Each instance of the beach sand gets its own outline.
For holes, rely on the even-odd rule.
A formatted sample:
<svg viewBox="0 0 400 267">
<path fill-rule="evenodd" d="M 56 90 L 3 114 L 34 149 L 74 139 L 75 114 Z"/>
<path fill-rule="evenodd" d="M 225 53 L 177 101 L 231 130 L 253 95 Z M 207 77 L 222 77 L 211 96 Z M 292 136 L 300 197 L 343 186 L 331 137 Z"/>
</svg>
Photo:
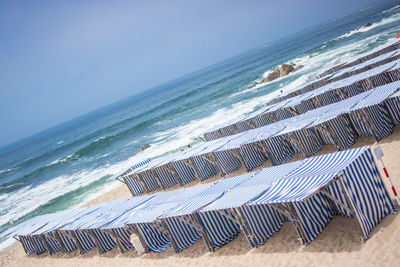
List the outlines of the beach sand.
<svg viewBox="0 0 400 267">
<path fill-rule="evenodd" d="M 254 249 L 249 249 L 245 237 L 241 234 L 233 241 L 212 253 L 208 252 L 201 239 L 192 246 L 177 255 L 172 248 L 161 254 L 154 253 L 138 256 L 132 251 L 121 254 L 117 248 L 100 255 L 95 249 L 83 255 L 79 255 L 77 251 L 64 255 L 60 253 L 51 256 L 46 253 L 41 255 L 25 255 L 23 248 L 19 243 L 0 255 L 0 266 L 7 266 L 148 266 L 242 266 L 329 266 L 333 265 L 350 266 L 396 266 L 400 260 L 400 251 L 397 247 L 400 237 L 400 216 L 396 214 L 385 217 L 381 223 L 376 227 L 371 236 L 365 243 L 361 242 L 359 229 L 354 219 L 341 217 L 335 217 L 321 234 L 309 246 L 301 246 L 294 231 L 289 222 L 285 223 L 280 231 L 271 238 L 266 244 Z M 395 131 L 387 138 L 379 142 L 385 154 L 383 160 L 396 187 L 400 190 L 400 167 L 398 163 L 400 158 L 400 127 L 396 127 Z M 114 199 L 130 197 L 129 190 L 123 185 L 87 203 L 91 205 Z M 357 147 L 366 145 L 375 146 L 372 138 L 360 138 L 353 147 Z M 335 151 L 334 146 L 326 146 L 318 154 L 330 153 Z M 238 175 L 245 170 L 241 169 L 228 176 Z M 269 161 L 260 168 L 270 166 Z M 301 156 L 297 155 L 293 160 L 301 159 Z M 384 182 L 388 185 L 385 177 L 383 176 Z M 187 186 L 192 186 L 196 183 L 192 183 Z M 212 179 L 220 179 L 218 176 Z M 379 163 L 378 168 L 382 171 Z M 391 190 L 389 194 L 393 197 Z"/>
</svg>

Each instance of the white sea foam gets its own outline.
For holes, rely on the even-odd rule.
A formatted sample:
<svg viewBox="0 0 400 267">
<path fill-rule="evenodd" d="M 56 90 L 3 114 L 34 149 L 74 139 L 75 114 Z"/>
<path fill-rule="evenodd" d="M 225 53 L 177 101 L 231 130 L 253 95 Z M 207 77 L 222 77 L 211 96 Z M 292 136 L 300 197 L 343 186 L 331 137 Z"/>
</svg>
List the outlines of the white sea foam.
<svg viewBox="0 0 400 267">
<path fill-rule="evenodd" d="M 52 162 L 48 164 L 45 165 L 48 166 L 55 165 L 59 163 L 64 162 L 66 161 L 74 156 L 73 154 L 70 154 L 66 156 L 55 160 Z"/>
<path fill-rule="evenodd" d="M 16 168 L 12 168 L 0 170 L 0 174 L 13 172 L 15 170 L 19 169 L 19 167 L 14 167 Z"/>
<path fill-rule="evenodd" d="M 361 27 L 358 29 L 353 30 L 340 36 L 334 39 L 336 39 L 336 40 L 349 37 L 357 33 L 361 33 L 369 31 L 373 29 L 396 21 L 400 19 L 400 14 L 398 13 L 386 18 L 384 18 L 380 21 L 372 24 L 371 26 L 367 27 Z"/>
</svg>

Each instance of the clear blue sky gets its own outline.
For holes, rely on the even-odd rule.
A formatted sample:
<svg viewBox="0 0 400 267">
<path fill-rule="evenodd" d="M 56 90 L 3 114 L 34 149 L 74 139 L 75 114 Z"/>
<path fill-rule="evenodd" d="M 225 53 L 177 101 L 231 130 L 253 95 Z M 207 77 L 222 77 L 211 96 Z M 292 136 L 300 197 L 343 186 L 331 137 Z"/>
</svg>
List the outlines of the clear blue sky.
<svg viewBox="0 0 400 267">
<path fill-rule="evenodd" d="M 0 146 L 22 138 L 159 84 L 202 68 L 289 34 L 349 13 L 373 2 L 368 0 L 332 0 L 328 1 L 308 0 L 220 1 L 216 0 L 208 1 L 98 1 L 23 1 L 12 0 L 0 2 Z"/>
</svg>

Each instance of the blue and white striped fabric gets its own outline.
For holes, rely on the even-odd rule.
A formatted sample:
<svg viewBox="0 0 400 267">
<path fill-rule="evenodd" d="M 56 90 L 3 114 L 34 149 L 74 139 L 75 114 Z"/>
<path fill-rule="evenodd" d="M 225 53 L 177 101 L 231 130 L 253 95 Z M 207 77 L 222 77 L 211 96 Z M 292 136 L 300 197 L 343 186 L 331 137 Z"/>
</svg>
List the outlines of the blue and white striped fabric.
<svg viewBox="0 0 400 267">
<path fill-rule="evenodd" d="M 61 244 L 64 249 L 65 253 L 69 253 L 73 251 L 78 248 L 78 244 L 73 235 L 73 231 L 70 231 L 71 233 L 68 231 L 66 231 L 58 230 L 56 233 L 60 239 Z"/>
<path fill-rule="evenodd" d="M 136 173 L 137 176 L 142 180 L 146 187 L 146 191 L 149 192 L 153 191 L 161 187 L 159 181 L 158 183 L 158 178 L 154 172 L 154 171 L 150 169 L 151 170 L 144 170 L 146 171 Z"/>
<path fill-rule="evenodd" d="M 142 223 L 138 223 L 137 226 L 144 239 L 147 246 L 150 250 L 156 253 L 160 253 L 163 252 L 171 246 L 170 238 L 164 233 L 163 232 L 159 230 L 162 226 L 157 224 L 158 223 L 150 224 Z"/>
<path fill-rule="evenodd" d="M 151 251 L 159 253 L 164 251 L 171 246 L 171 241 L 169 236 L 161 230 L 163 227 L 160 223 L 156 221 L 158 218 L 177 208 L 181 202 L 193 196 L 198 195 L 210 186 L 209 184 L 203 185 L 176 191 L 164 192 L 156 193 L 160 197 L 155 197 L 144 207 L 140 209 L 135 209 L 126 216 L 108 227 L 120 227 L 125 224 L 130 225 L 134 224 L 137 225 L 146 245 Z M 172 238 L 178 238 L 187 233 L 194 233 L 185 225 L 173 220 L 169 220 L 167 223 L 167 228 L 178 227 L 180 228 L 174 233 L 171 228 Z M 186 246 L 187 242 L 183 237 L 181 249 Z M 196 238 L 195 234 L 192 238 Z"/>
<path fill-rule="evenodd" d="M 229 213 L 226 211 L 210 211 L 206 212 L 198 213 L 199 219 L 205 230 L 211 242 L 212 248 L 219 248 L 233 240 L 240 232 L 240 226 L 234 221 L 223 215 Z M 235 215 L 229 214 L 233 217 Z"/>
<path fill-rule="evenodd" d="M 393 82 L 376 88 L 372 90 L 370 94 L 362 100 L 355 106 L 351 110 L 349 114 L 352 121 L 357 131 L 360 136 L 374 136 L 378 141 L 389 135 L 393 130 L 393 125 L 388 111 L 383 103 L 386 99 L 400 88 L 400 82 Z"/>
<path fill-rule="evenodd" d="M 239 132 L 243 132 L 248 131 L 257 127 L 254 123 L 252 119 L 253 118 L 247 118 L 240 121 L 235 124 Z"/>
<path fill-rule="evenodd" d="M 247 232 L 253 236 L 253 238 L 250 238 L 249 246 L 253 247 L 262 245 L 274 234 L 279 231 L 285 220 L 285 218 L 275 210 L 267 205 L 263 205 L 249 206 L 244 205 L 238 209 L 241 210 L 246 221 L 249 226 Z"/>
<path fill-rule="evenodd" d="M 121 252 L 129 251 L 133 249 L 132 243 L 130 241 L 130 236 L 131 236 L 133 232 L 131 229 L 127 228 L 122 228 L 122 227 L 120 228 L 115 228 L 111 229 L 111 230 L 118 239 L 122 250 Z"/>
<path fill-rule="evenodd" d="M 133 196 L 137 196 L 147 191 L 146 190 L 140 183 L 134 175 L 128 175 L 123 177 L 125 183 L 129 189 Z"/>
<path fill-rule="evenodd" d="M 390 80 L 392 82 L 400 80 L 400 64 L 397 60 L 397 62 L 391 69 L 386 71 L 387 76 Z"/>
<path fill-rule="evenodd" d="M 241 151 L 242 157 L 247 165 L 249 170 L 253 169 L 263 163 L 263 159 L 261 156 L 261 152 L 256 147 L 260 148 L 263 151 L 266 158 L 270 159 L 273 165 L 277 165 L 287 161 L 291 159 L 293 154 L 293 150 L 288 142 L 280 136 L 273 136 L 285 128 L 287 124 L 287 120 L 275 123 L 270 126 L 266 126 L 255 129 L 248 133 L 246 136 L 248 139 L 241 144 Z M 250 152 L 245 150 L 250 147 L 247 145 L 252 145 Z M 293 119 L 289 119 L 290 122 Z"/>
<path fill-rule="evenodd" d="M 133 170 L 138 169 L 136 168 L 142 167 L 149 163 L 150 163 L 151 159 L 150 161 L 150 158 L 148 158 L 144 160 L 131 166 L 130 168 Z"/>
<path fill-rule="evenodd" d="M 49 252 L 51 255 L 56 253 L 62 250 L 62 245 L 57 239 L 56 234 L 55 232 L 52 232 L 42 235 L 43 238 L 47 244 L 47 245 Z"/>
<path fill-rule="evenodd" d="M 343 182 L 347 196 L 350 200 L 356 216 L 363 231 L 364 237 L 368 238 L 370 233 L 375 225 L 386 215 L 394 211 L 394 207 L 373 160 L 371 150 L 366 147 L 357 149 L 325 155 L 305 160 L 303 165 L 296 169 L 285 178 L 275 181 L 267 191 L 255 200 L 250 202 L 249 205 L 272 205 L 276 203 L 292 204 L 301 223 L 305 236 L 306 242 L 310 242 L 320 233 L 332 216 L 332 208 L 325 196 L 319 193 L 320 189 L 330 184 L 333 178 L 339 175 L 339 179 Z M 320 212 L 315 212 L 319 206 Z M 342 195 L 342 199 L 347 198 Z M 303 211 L 307 208 L 308 212 Z"/>
<path fill-rule="evenodd" d="M 93 212 L 86 214 L 77 220 L 74 221 L 65 226 L 62 227 L 58 230 L 65 231 L 69 231 L 74 233 L 81 247 L 81 253 L 85 253 L 94 247 L 93 245 L 97 242 L 99 246 L 98 248 L 100 253 L 105 253 L 117 245 L 116 241 L 112 235 L 109 232 L 99 229 L 104 225 L 108 224 L 130 210 L 140 205 L 153 198 L 153 196 L 143 196 L 113 201 L 98 206 L 101 206 Z M 65 240 L 69 242 L 71 240 Z"/>
<path fill-rule="evenodd" d="M 298 116 L 289 123 L 286 128 L 271 138 L 273 139 L 277 137 L 282 137 L 285 139 L 290 141 L 292 145 L 294 151 L 299 151 L 305 156 L 311 156 L 318 152 L 322 148 L 323 142 L 318 134 L 311 128 L 306 128 L 311 124 L 319 117 L 311 117 L 306 112 L 303 116 Z"/>
<path fill-rule="evenodd" d="M 156 175 L 159 179 L 162 185 L 163 189 L 167 189 L 179 183 L 179 178 L 176 171 L 171 163 L 166 163 L 159 166 L 153 168 L 153 169 Z"/>
<path fill-rule="evenodd" d="M 178 208 L 164 215 L 159 217 L 167 220 L 168 225 L 178 247 L 179 251 L 187 247 L 200 238 L 200 229 L 198 229 L 189 224 L 182 222 L 190 216 L 189 219 L 194 220 L 195 212 L 218 199 L 223 195 L 225 191 L 230 190 L 235 187 L 251 178 L 255 173 L 248 173 L 243 175 L 238 176 L 222 180 L 212 183 L 210 187 L 203 191 L 199 194 L 181 203 Z M 198 214 L 198 219 L 209 237 L 213 247 L 219 247 L 231 240 L 240 232 L 240 228 L 238 224 L 228 219 L 218 211 L 212 211 L 201 214 Z"/>
<path fill-rule="evenodd" d="M 192 162 L 190 158 L 188 159 L 184 159 L 177 161 L 175 161 L 171 163 L 173 166 L 180 180 L 180 185 L 184 185 L 189 183 L 197 178 L 199 178 L 197 172 L 197 170 Z"/>
<path fill-rule="evenodd" d="M 262 151 L 257 150 L 254 146 L 250 145 L 246 145 L 246 143 L 253 139 L 259 133 L 259 129 L 255 129 L 236 135 L 232 136 L 228 143 L 224 144 L 224 145 L 213 152 L 220 165 L 225 173 L 230 173 L 240 168 L 244 163 L 244 166 L 248 171 L 253 169 L 260 165 L 265 161 L 265 157 Z"/>
<path fill-rule="evenodd" d="M 263 244 L 270 237 L 279 230 L 285 219 L 280 214 L 271 208 L 266 206 L 242 206 L 246 203 L 257 197 L 267 190 L 273 181 L 285 176 L 286 175 L 303 164 L 301 161 L 291 163 L 269 168 L 254 172 L 251 178 L 244 181 L 232 189 L 225 192 L 222 196 L 212 203 L 199 211 L 201 215 L 204 213 L 209 213 L 213 211 L 228 212 L 232 209 L 238 208 L 241 210 L 249 228 L 246 233 L 254 236 L 254 239 L 250 239 L 250 246 L 257 246 Z M 225 243 L 235 238 L 238 233 L 236 227 L 234 231 L 226 231 L 223 239 Z"/>
<path fill-rule="evenodd" d="M 344 174 L 342 179 L 345 189 L 354 208 L 357 217 L 360 223 L 364 235 L 367 239 L 376 225 L 381 221 L 383 217 L 394 212 L 395 208 L 386 189 L 375 163 L 370 149 L 368 149 L 350 165 L 344 170 Z"/>
<path fill-rule="evenodd" d="M 400 92 L 396 92 L 398 93 L 395 93 L 389 98 L 385 101 L 385 104 L 388 110 L 392 120 L 395 125 L 399 125 L 400 123 Z"/>
<path fill-rule="evenodd" d="M 36 249 L 35 246 L 34 246 L 30 236 L 19 236 L 18 239 L 21 243 L 24 249 L 26 254 L 32 254 L 36 253 Z"/>
</svg>

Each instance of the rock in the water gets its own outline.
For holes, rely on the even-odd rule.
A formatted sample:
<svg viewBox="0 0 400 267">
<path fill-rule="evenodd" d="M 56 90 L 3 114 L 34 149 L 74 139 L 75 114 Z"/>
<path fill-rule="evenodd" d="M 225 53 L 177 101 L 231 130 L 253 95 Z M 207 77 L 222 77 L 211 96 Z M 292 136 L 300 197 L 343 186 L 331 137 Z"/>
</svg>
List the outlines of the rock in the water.
<svg viewBox="0 0 400 267">
<path fill-rule="evenodd" d="M 262 81 L 264 82 L 268 82 L 276 79 L 280 77 L 280 73 L 279 69 L 275 69 L 273 72 L 269 73 L 267 77 Z"/>
<path fill-rule="evenodd" d="M 283 64 L 279 69 L 280 73 L 280 77 L 281 77 L 285 76 L 294 71 L 294 69 L 293 65 L 285 64 Z"/>
<path fill-rule="evenodd" d="M 294 68 L 294 72 L 304 67 L 304 65 L 299 65 Z"/>
<path fill-rule="evenodd" d="M 283 64 L 278 68 L 273 71 L 274 72 L 269 73 L 267 77 L 263 80 L 264 83 L 267 82 L 274 80 L 278 78 L 283 77 L 289 74 L 290 73 L 295 71 L 303 67 L 303 65 L 296 66 L 296 68 L 295 69 L 294 64 Z"/>
<path fill-rule="evenodd" d="M 372 26 L 372 23 L 367 23 L 367 24 L 362 27 L 365 28 Z"/>
<path fill-rule="evenodd" d="M 146 144 L 142 146 L 138 151 L 138 153 L 139 153 L 150 147 L 150 145 L 148 144 Z"/>
</svg>

